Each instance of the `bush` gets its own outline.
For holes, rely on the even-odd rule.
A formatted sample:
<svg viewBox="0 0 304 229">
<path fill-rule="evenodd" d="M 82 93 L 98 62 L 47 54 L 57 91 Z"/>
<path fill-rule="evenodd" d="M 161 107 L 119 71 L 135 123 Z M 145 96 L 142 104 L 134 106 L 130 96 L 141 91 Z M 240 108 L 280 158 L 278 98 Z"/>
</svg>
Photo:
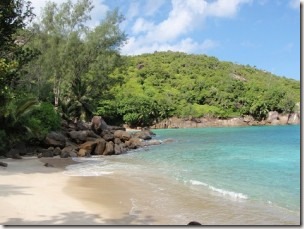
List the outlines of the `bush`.
<svg viewBox="0 0 304 229">
<path fill-rule="evenodd" d="M 30 116 L 27 116 L 25 122 L 27 127 L 28 125 L 29 129 L 31 129 L 35 137 L 37 137 L 40 139 L 44 138 L 46 134 L 50 132 L 51 131 L 56 130 L 60 128 L 61 119 L 60 116 L 55 110 L 52 104 L 45 102 L 40 104 L 40 106 L 36 108 L 32 111 Z"/>
</svg>

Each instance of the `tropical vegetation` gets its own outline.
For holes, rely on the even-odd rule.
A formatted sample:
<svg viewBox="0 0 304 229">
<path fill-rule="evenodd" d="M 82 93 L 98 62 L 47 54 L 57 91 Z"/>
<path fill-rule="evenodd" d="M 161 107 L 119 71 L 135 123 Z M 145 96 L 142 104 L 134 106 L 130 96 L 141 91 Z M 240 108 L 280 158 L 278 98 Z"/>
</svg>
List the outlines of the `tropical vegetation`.
<svg viewBox="0 0 304 229">
<path fill-rule="evenodd" d="M 124 56 L 120 54 L 120 49 L 127 40 L 127 35 L 119 28 L 124 19 L 117 9 L 107 13 L 99 24 L 92 26 L 90 22 L 90 13 L 93 7 L 91 0 L 78 0 L 75 4 L 69 0 L 61 4 L 48 2 L 39 18 L 35 18 L 30 2 L 23 0 L 1 0 L 0 6 L 0 155 L 19 141 L 34 139 L 41 140 L 48 132 L 59 128 L 62 119 L 74 122 L 91 119 L 93 115 L 102 115 L 107 122 L 114 124 L 126 123 L 132 126 L 147 126 L 168 117 L 207 117 L 226 118 L 238 116 L 251 115 L 257 119 L 264 119 L 269 111 L 277 111 L 281 113 L 289 113 L 298 109 L 296 105 L 300 100 L 300 81 L 277 76 L 257 68 L 219 60 L 211 56 L 168 51 L 134 56 Z"/>
</svg>

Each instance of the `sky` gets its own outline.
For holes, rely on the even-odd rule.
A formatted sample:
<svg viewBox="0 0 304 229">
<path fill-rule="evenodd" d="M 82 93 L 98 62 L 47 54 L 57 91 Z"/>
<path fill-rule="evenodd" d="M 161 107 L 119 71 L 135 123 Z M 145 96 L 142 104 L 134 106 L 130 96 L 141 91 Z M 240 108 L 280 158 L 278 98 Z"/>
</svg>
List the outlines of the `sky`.
<svg viewBox="0 0 304 229">
<path fill-rule="evenodd" d="M 156 51 L 177 51 L 194 54 L 203 54 L 216 57 L 220 60 L 252 66 L 280 76 L 300 80 L 300 0 L 92 0 L 94 8 L 91 12 L 90 26 L 93 27 L 102 21 L 107 11 L 117 8 L 126 18 L 120 26 L 127 35 L 128 39 L 126 44 L 121 49 L 122 55 L 138 55 L 144 53 L 152 53 Z M 30 0 L 35 8 L 35 12 L 38 16 L 46 2 L 42 0 Z M 52 0 L 59 4 L 66 0 Z"/>
</svg>

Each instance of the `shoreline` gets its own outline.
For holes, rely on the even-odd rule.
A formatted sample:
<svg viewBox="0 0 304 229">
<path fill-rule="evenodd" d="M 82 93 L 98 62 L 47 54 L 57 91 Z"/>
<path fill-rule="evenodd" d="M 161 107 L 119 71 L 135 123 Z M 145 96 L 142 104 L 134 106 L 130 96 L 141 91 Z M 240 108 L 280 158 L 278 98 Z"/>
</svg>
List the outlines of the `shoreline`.
<svg viewBox="0 0 304 229">
<path fill-rule="evenodd" d="M 197 221 L 209 225 L 223 225 L 228 224 L 235 225 L 235 220 L 243 210 L 250 211 L 253 215 L 265 211 L 261 206 L 253 205 L 249 202 L 233 202 L 211 194 L 206 190 L 203 195 L 195 190 L 168 180 L 164 177 L 160 177 L 153 174 L 147 176 L 130 177 L 123 171 L 118 171 L 113 174 L 102 176 L 69 176 L 64 174 L 68 165 L 79 164 L 70 158 L 66 159 L 54 158 L 25 158 L 21 160 L 5 159 L 8 167 L 0 169 L 0 224 L 5 225 L 186 225 L 191 221 Z M 270 220 L 262 219 L 259 223 L 252 220 L 252 223 L 261 224 L 278 222 Z M 192 206 L 192 210 L 186 213 L 179 212 L 184 206 Z M 288 225 L 297 224 L 293 221 L 281 221 Z M 45 167 L 44 163 L 49 163 L 55 167 Z M 246 222 L 238 221 L 241 225 Z"/>
<path fill-rule="evenodd" d="M 81 176 L 79 172 L 68 177 L 67 166 L 81 164 L 71 158 L 47 158 L 25 157 L 21 160 L 2 159 L 9 166 L 5 168 L 0 167 L 0 200 L 2 204 L 0 212 L 0 224 L 11 225 L 185 225 L 191 221 L 197 221 L 207 225 L 234 225 L 239 222 L 243 226 L 251 223 L 257 225 L 298 225 L 298 217 L 291 214 L 282 218 L 278 217 L 283 215 L 281 210 L 274 207 L 261 205 L 246 200 L 239 202 L 231 202 L 217 193 L 210 194 L 210 189 L 196 191 L 196 187 L 185 186 L 176 181 L 152 172 L 146 173 L 146 171 L 128 173 L 128 169 L 121 168 L 103 176 Z M 106 163 L 119 163 L 124 161 L 123 157 L 101 157 L 100 160 L 110 160 Z M 249 217 L 242 219 L 242 215 L 245 210 Z M 178 211 L 184 207 L 188 208 L 186 212 Z M 102 171 L 103 162 L 100 169 L 95 171 Z M 150 171 L 146 166 L 144 170 Z M 132 166 L 133 162 L 127 165 Z M 48 162 L 49 167 L 45 166 Z"/>
</svg>

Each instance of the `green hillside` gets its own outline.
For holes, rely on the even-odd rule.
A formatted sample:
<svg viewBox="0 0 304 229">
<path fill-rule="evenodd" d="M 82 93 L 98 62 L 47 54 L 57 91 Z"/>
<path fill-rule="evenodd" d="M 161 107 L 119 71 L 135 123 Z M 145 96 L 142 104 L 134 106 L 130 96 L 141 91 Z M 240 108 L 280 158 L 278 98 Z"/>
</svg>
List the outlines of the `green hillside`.
<svg viewBox="0 0 304 229">
<path fill-rule="evenodd" d="M 248 65 L 240 65 L 229 62 L 220 61 L 216 58 L 203 55 L 191 55 L 179 52 L 168 51 L 129 57 L 125 57 L 125 64 L 113 73 L 111 77 L 122 80 L 119 84 L 112 88 L 107 98 L 99 102 L 97 114 L 102 115 L 108 122 L 116 122 L 120 120 L 132 125 L 149 125 L 154 122 L 171 116 L 186 117 L 201 117 L 205 116 L 222 118 L 226 118 L 247 115 L 251 115 L 258 119 L 264 119 L 269 111 L 277 111 L 281 113 L 293 112 L 296 108 L 295 104 L 300 101 L 300 82 L 295 80 L 277 76 Z"/>
</svg>

